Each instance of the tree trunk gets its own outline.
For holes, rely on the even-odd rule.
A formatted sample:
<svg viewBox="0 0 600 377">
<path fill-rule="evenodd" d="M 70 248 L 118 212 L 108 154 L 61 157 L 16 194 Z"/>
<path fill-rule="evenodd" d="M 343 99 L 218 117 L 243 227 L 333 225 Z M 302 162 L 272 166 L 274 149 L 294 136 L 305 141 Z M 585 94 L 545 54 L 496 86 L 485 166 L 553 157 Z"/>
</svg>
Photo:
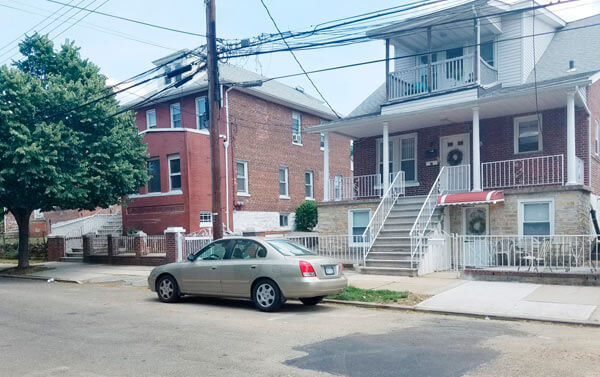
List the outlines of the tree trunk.
<svg viewBox="0 0 600 377">
<path fill-rule="evenodd" d="M 18 267 L 16 268 L 23 269 L 29 267 L 29 220 L 32 212 L 32 210 L 23 209 L 19 209 L 12 212 L 15 218 L 18 225 L 19 231 L 18 263 Z"/>
</svg>

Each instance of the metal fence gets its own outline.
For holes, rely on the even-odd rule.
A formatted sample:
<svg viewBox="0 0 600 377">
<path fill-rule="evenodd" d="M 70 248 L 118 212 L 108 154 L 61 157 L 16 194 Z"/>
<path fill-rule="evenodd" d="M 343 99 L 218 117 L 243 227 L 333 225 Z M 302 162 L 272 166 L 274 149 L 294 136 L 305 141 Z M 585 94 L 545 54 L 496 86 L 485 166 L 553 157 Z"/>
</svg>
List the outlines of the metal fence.
<svg viewBox="0 0 600 377">
<path fill-rule="evenodd" d="M 348 235 L 321 235 L 293 236 L 288 235 L 284 238 L 312 250 L 315 254 L 333 258 L 345 263 L 362 264 L 364 256 L 365 245 L 361 243 L 352 243 L 354 236 Z"/>
<path fill-rule="evenodd" d="M 107 236 L 101 235 L 95 235 L 92 238 L 93 255 L 107 255 L 108 253 L 108 243 Z"/>
<path fill-rule="evenodd" d="M 115 237 L 117 241 L 116 242 L 116 248 L 113 252 L 115 256 L 127 254 L 135 254 L 135 236 L 119 236 Z"/>
<path fill-rule="evenodd" d="M 82 253 L 83 251 L 83 238 L 81 237 L 66 237 L 65 240 L 65 252 L 70 254 L 77 253 Z"/>
<path fill-rule="evenodd" d="M 146 241 L 146 247 L 147 253 L 152 254 L 166 254 L 166 237 L 163 235 L 156 235 L 154 236 L 147 236 Z"/>
<path fill-rule="evenodd" d="M 213 241 L 212 237 L 196 236 L 184 236 L 182 241 L 182 245 L 183 257 L 191 253 L 195 253 L 204 247 L 204 246 Z"/>
</svg>

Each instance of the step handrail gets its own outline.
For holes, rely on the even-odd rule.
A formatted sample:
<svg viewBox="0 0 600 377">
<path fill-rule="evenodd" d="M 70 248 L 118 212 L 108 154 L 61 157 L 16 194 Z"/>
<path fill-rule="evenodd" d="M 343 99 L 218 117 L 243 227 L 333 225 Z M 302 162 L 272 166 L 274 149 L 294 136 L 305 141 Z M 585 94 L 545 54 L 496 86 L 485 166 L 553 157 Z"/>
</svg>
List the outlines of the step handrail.
<svg viewBox="0 0 600 377">
<path fill-rule="evenodd" d="M 365 262 L 367 255 L 370 251 L 374 242 L 377 237 L 394 205 L 399 197 L 405 194 L 405 178 L 404 171 L 399 171 L 395 176 L 392 182 L 386 191 L 362 235 L 363 255 L 363 263 Z"/>
</svg>

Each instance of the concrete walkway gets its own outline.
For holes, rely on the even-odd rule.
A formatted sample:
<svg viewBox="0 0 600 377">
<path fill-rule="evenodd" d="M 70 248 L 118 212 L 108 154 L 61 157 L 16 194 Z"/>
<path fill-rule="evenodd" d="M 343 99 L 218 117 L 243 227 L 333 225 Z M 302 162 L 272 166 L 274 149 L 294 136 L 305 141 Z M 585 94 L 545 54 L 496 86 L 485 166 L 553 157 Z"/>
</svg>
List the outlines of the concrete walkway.
<svg viewBox="0 0 600 377">
<path fill-rule="evenodd" d="M 435 273 L 420 277 L 391 276 L 381 275 L 371 275 L 361 274 L 351 271 L 344 271 L 347 277 L 350 285 L 364 289 L 382 289 L 396 291 L 409 291 L 416 294 L 423 295 L 435 295 L 458 286 L 465 282 L 458 279 L 456 273 Z"/>
</svg>

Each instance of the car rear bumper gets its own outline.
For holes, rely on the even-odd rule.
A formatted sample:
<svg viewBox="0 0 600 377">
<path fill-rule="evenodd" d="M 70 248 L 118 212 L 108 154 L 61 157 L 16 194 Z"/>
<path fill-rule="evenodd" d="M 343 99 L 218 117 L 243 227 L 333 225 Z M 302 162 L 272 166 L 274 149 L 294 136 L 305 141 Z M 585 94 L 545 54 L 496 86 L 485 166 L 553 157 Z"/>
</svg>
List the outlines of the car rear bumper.
<svg viewBox="0 0 600 377">
<path fill-rule="evenodd" d="M 148 287 L 151 291 L 155 292 L 156 291 L 156 287 L 155 283 L 156 283 L 155 277 L 151 276 L 149 276 L 148 279 Z"/>
<path fill-rule="evenodd" d="M 325 296 L 339 293 L 346 289 L 348 284 L 346 277 L 343 275 L 337 278 L 328 279 L 312 278 L 299 278 L 284 282 L 283 281 L 280 287 L 282 292 L 286 298 L 299 298 L 308 297 Z"/>
</svg>

